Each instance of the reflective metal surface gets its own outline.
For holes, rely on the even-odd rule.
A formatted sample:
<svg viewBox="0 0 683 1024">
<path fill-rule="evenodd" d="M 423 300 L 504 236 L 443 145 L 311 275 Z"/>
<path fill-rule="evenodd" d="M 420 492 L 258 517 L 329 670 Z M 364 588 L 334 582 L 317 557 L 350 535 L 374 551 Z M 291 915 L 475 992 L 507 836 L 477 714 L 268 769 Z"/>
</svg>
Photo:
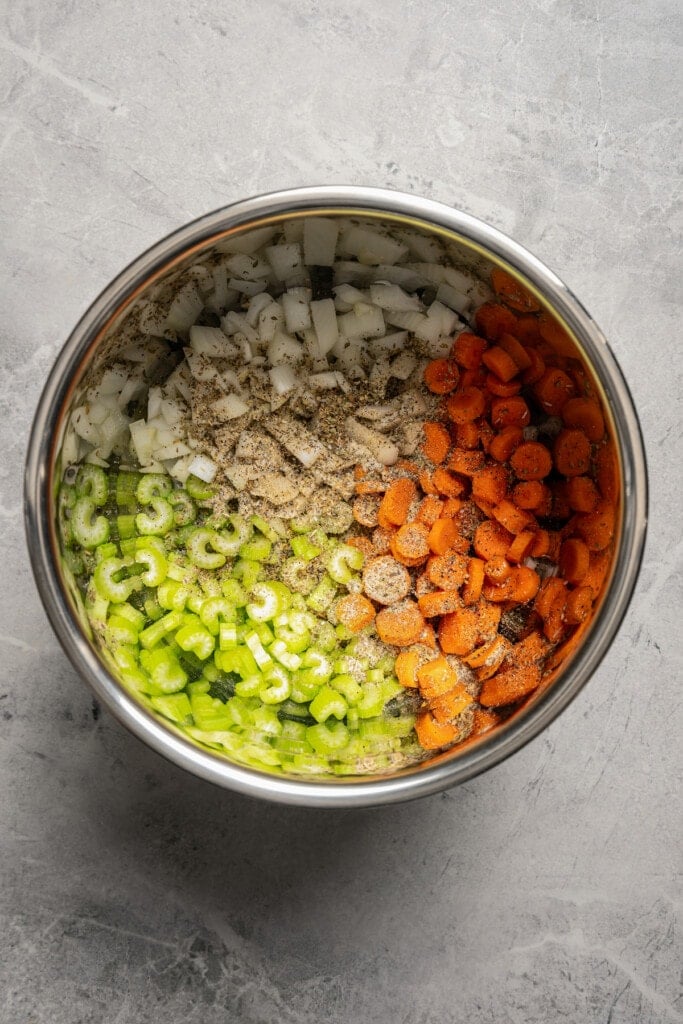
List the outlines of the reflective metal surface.
<svg viewBox="0 0 683 1024">
<path fill-rule="evenodd" d="M 563 283 L 523 247 L 479 220 L 444 205 L 388 190 L 332 186 L 297 189 L 252 198 L 206 215 L 158 243 L 129 266 L 103 291 L 72 332 L 56 361 L 39 402 L 28 449 L 25 484 L 25 515 L 28 546 L 38 589 L 52 625 L 66 653 L 98 697 L 119 720 L 155 750 L 199 777 L 246 794 L 285 803 L 330 807 L 376 805 L 427 795 L 457 784 L 497 764 L 524 745 L 557 717 L 590 678 L 609 648 L 627 608 L 636 581 L 644 543 L 647 518 L 647 479 L 642 439 L 632 400 L 619 368 L 599 328 Z M 472 253 L 499 263 L 518 275 L 576 339 L 602 391 L 621 465 L 621 525 L 610 586 L 581 647 L 554 682 L 492 734 L 394 775 L 319 781 L 274 775 L 238 765 L 199 746 L 140 706 L 111 674 L 88 639 L 61 571 L 54 520 L 55 469 L 70 399 L 106 327 L 136 294 L 161 272 L 190 253 L 200 251 L 227 232 L 302 213 L 375 215 L 452 239 Z"/>
</svg>

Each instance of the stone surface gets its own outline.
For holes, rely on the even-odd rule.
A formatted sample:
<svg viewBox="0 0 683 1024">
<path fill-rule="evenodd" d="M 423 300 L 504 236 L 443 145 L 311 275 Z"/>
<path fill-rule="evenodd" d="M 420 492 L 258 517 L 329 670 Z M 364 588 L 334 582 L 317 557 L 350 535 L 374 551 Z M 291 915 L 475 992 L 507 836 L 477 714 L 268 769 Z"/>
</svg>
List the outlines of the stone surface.
<svg viewBox="0 0 683 1024">
<path fill-rule="evenodd" d="M 681 897 L 681 478 L 680 243 L 680 6 L 673 0 L 525 0 L 426 4 L 405 0 L 117 3 L 19 0 L 0 14 L 2 316 L 0 323 L 2 582 L 0 721 L 0 1000 L 5 1024 L 196 1022 L 380 1024 L 546 1024 L 550 1021 L 673 1024 L 683 1020 L 677 916 Z M 390 185 L 460 206 L 510 233 L 548 263 L 578 294 L 608 335 L 634 394 L 646 439 L 652 486 L 650 533 L 639 588 L 616 643 L 589 685 L 558 722 L 511 760 L 459 789 L 408 806 L 336 814 L 256 804 L 204 784 L 161 760 L 93 706 L 89 692 L 62 655 L 40 605 L 28 566 L 21 521 L 22 462 L 33 408 L 52 360 L 79 314 L 122 266 L 169 230 L 211 208 L 255 192 L 318 181 Z"/>
</svg>

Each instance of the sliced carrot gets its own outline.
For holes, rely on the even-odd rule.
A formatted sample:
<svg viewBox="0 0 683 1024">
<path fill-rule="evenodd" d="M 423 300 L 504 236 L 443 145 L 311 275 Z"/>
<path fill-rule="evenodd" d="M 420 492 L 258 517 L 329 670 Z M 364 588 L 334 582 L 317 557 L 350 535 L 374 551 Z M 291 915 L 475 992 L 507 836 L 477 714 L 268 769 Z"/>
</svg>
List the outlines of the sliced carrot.
<svg viewBox="0 0 683 1024">
<path fill-rule="evenodd" d="M 505 555 L 513 539 L 513 535 L 498 522 L 487 520 L 479 525 L 475 531 L 473 544 L 476 554 L 485 561 L 497 555 Z"/>
<path fill-rule="evenodd" d="M 554 367 L 547 368 L 542 376 L 533 387 L 534 394 L 544 411 L 550 415 L 559 415 L 567 402 L 575 396 L 575 385 L 571 378 L 561 369 Z"/>
<path fill-rule="evenodd" d="M 533 558 L 541 558 L 547 556 L 550 550 L 550 540 L 549 531 L 542 529 L 538 529 L 534 531 L 534 538 L 533 543 L 527 555 Z"/>
<path fill-rule="evenodd" d="M 514 590 L 514 582 L 511 574 L 506 578 L 499 581 L 485 580 L 482 590 L 483 595 L 486 600 L 496 605 L 512 602 Z"/>
<path fill-rule="evenodd" d="M 505 462 L 509 460 L 515 450 L 523 441 L 524 437 L 522 428 L 517 425 L 511 425 L 502 427 L 499 433 L 494 436 L 489 446 L 488 452 L 497 462 Z"/>
<path fill-rule="evenodd" d="M 481 558 L 471 557 L 468 559 L 467 572 L 467 579 L 462 589 L 462 595 L 463 603 L 468 606 L 476 604 L 479 600 L 481 594 L 485 576 L 484 569 L 485 563 Z"/>
<path fill-rule="evenodd" d="M 538 630 L 534 630 L 523 639 L 514 644 L 510 657 L 511 664 L 526 665 L 535 664 L 541 662 L 546 656 L 550 648 L 542 634 Z"/>
<path fill-rule="evenodd" d="M 546 557 L 552 562 L 556 563 L 559 561 L 562 539 L 561 534 L 557 531 L 552 531 L 547 531 L 548 537 L 548 549 Z"/>
<path fill-rule="evenodd" d="M 457 524 L 452 518 L 440 518 L 434 523 L 429 532 L 427 541 L 429 549 L 436 555 L 442 555 L 453 545 L 460 536 Z"/>
<path fill-rule="evenodd" d="M 470 738 L 484 734 L 495 728 L 500 722 L 500 718 L 495 712 L 489 711 L 480 707 L 476 707 L 474 713 L 474 721 L 472 730 L 470 733 Z"/>
<path fill-rule="evenodd" d="M 443 694 L 430 703 L 430 710 L 436 721 L 440 723 L 446 723 L 454 720 L 473 703 L 473 699 L 461 685 Z"/>
<path fill-rule="evenodd" d="M 430 552 L 429 538 L 431 529 L 425 524 L 420 522 L 411 522 L 400 527 L 392 538 L 390 544 L 393 556 L 405 565 L 417 565 L 427 558 Z"/>
<path fill-rule="evenodd" d="M 587 473 L 590 469 L 591 449 L 590 442 L 584 433 L 579 428 L 564 428 L 557 436 L 553 444 L 553 457 L 556 470 L 566 477 L 579 476 Z"/>
<path fill-rule="evenodd" d="M 480 703 L 486 707 L 500 707 L 514 702 L 529 694 L 535 690 L 540 682 L 541 676 L 540 669 L 536 666 L 524 666 L 505 669 L 484 682 L 479 698 Z"/>
<path fill-rule="evenodd" d="M 444 500 L 443 505 L 443 509 L 440 517 L 454 517 L 462 508 L 464 503 L 461 498 L 453 497 L 449 497 Z"/>
<path fill-rule="evenodd" d="M 493 516 L 497 522 L 501 524 L 504 528 L 512 534 L 516 534 L 528 529 L 537 525 L 534 517 L 530 512 L 520 509 L 512 502 L 507 499 L 504 499 L 496 505 L 493 511 Z"/>
<path fill-rule="evenodd" d="M 445 358 L 438 358 L 428 363 L 424 371 L 424 381 L 429 390 L 436 394 L 448 394 L 457 387 L 460 375 L 457 365 L 453 360 Z"/>
<path fill-rule="evenodd" d="M 500 583 L 510 576 L 512 568 L 504 555 L 495 555 L 484 564 L 484 571 L 486 578 L 495 583 Z"/>
<path fill-rule="evenodd" d="M 499 303 L 490 301 L 485 303 L 478 308 L 475 314 L 475 327 L 488 339 L 495 340 L 503 333 L 513 333 L 517 319 L 512 312 Z"/>
<path fill-rule="evenodd" d="M 536 533 L 530 530 L 523 530 L 516 535 L 507 552 L 507 558 L 512 562 L 517 563 L 521 563 L 525 558 L 529 557 L 536 538 Z"/>
<path fill-rule="evenodd" d="M 485 369 L 483 366 L 475 370 L 464 370 L 460 379 L 460 387 L 463 388 L 475 387 L 480 389 L 484 387 L 486 379 Z"/>
<path fill-rule="evenodd" d="M 534 599 L 540 587 L 540 578 L 534 570 L 526 566 L 517 566 L 512 573 L 512 600 L 520 604 L 525 604 Z"/>
<path fill-rule="evenodd" d="M 568 400 L 563 406 L 561 415 L 566 426 L 579 428 L 583 431 L 591 442 L 599 442 L 604 436 L 605 430 L 604 419 L 599 406 L 596 401 L 583 397 L 575 397 Z"/>
<path fill-rule="evenodd" d="M 522 388 L 522 382 L 517 376 L 506 382 L 502 380 L 494 373 L 491 372 L 487 374 L 485 382 L 487 390 L 494 396 L 506 398 L 518 394 Z"/>
<path fill-rule="evenodd" d="M 424 619 L 416 603 L 409 598 L 402 602 L 382 609 L 376 616 L 376 627 L 378 635 L 383 642 L 396 646 L 409 646 L 417 642 L 424 627 Z"/>
<path fill-rule="evenodd" d="M 538 321 L 539 330 L 542 338 L 551 346 L 553 352 L 561 356 L 572 357 L 576 355 L 576 348 L 566 330 L 550 315 L 544 313 L 539 316 Z"/>
<path fill-rule="evenodd" d="M 406 688 L 417 688 L 418 684 L 417 671 L 422 663 L 419 652 L 413 648 L 400 651 L 395 660 L 394 670 L 399 682 Z"/>
<path fill-rule="evenodd" d="M 534 348 L 528 348 L 526 351 L 530 360 L 530 367 L 522 373 L 522 381 L 524 385 L 529 386 L 538 382 L 546 371 L 546 365 L 540 353 Z"/>
<path fill-rule="evenodd" d="M 523 346 L 513 334 L 503 333 L 498 340 L 498 347 L 502 348 L 513 360 L 520 371 L 525 371 L 532 366 L 532 360 Z"/>
<path fill-rule="evenodd" d="M 418 508 L 415 518 L 416 522 L 421 522 L 430 527 L 431 527 L 438 518 L 443 514 L 444 508 L 444 502 L 433 495 L 427 495 L 422 500 Z"/>
<path fill-rule="evenodd" d="M 590 552 L 589 567 L 588 571 L 581 582 L 583 586 L 589 588 L 594 600 L 598 598 L 601 592 L 610 567 L 611 559 L 608 551 L 603 550 L 599 552 Z"/>
<path fill-rule="evenodd" d="M 476 607 L 462 607 L 442 617 L 439 624 L 438 637 L 441 648 L 444 652 L 462 656 L 471 653 L 477 644 L 479 637 L 479 618 Z"/>
<path fill-rule="evenodd" d="M 336 607 L 336 612 L 339 622 L 353 632 L 358 632 L 372 623 L 375 617 L 375 609 L 371 602 L 361 594 L 348 594 L 339 600 Z"/>
<path fill-rule="evenodd" d="M 615 524 L 615 511 L 613 506 L 608 502 L 601 501 L 594 512 L 576 515 L 576 531 L 585 542 L 590 551 L 601 551 L 607 548 L 614 536 Z"/>
<path fill-rule="evenodd" d="M 437 495 L 438 491 L 433 482 L 433 474 L 430 470 L 422 469 L 419 474 L 419 483 L 422 490 L 425 494 Z"/>
<path fill-rule="evenodd" d="M 587 587 L 580 587 L 570 592 L 567 598 L 565 610 L 565 618 L 568 623 L 573 624 L 578 624 L 586 620 L 591 612 L 593 600 L 592 591 Z"/>
<path fill-rule="evenodd" d="M 380 499 L 377 495 L 369 494 L 365 494 L 357 497 L 353 504 L 352 509 L 353 515 L 355 520 L 362 525 L 371 528 L 378 525 L 378 514 L 380 503 Z"/>
<path fill-rule="evenodd" d="M 490 465 L 475 473 L 472 478 L 472 498 L 481 499 L 495 505 L 506 496 L 508 484 L 508 473 L 502 465 Z"/>
<path fill-rule="evenodd" d="M 367 559 L 374 557 L 377 553 L 371 540 L 364 536 L 357 536 L 353 537 L 349 537 L 345 542 L 347 544 L 361 551 Z"/>
<path fill-rule="evenodd" d="M 425 438 L 422 450 L 426 458 L 431 462 L 438 465 L 444 461 L 448 453 L 451 443 L 451 439 L 447 429 L 443 424 L 434 422 L 424 422 L 423 427 Z"/>
<path fill-rule="evenodd" d="M 449 458 L 448 465 L 448 469 L 455 473 L 461 474 L 467 476 L 471 476 L 483 468 L 485 461 L 485 456 L 482 451 L 454 448 Z M 435 483 L 439 488 L 442 493 L 448 493 L 442 489 L 436 478 L 437 469 L 435 476 Z M 460 493 L 465 489 L 461 487 Z"/>
<path fill-rule="evenodd" d="M 540 334 L 538 322 L 538 318 L 534 315 L 526 314 L 518 317 L 510 332 L 525 345 L 536 345 L 540 339 Z"/>
<path fill-rule="evenodd" d="M 421 632 L 417 642 L 421 646 L 426 647 L 432 650 L 436 650 L 437 645 L 436 642 L 436 635 L 433 627 L 429 622 L 425 622 L 422 632 Z"/>
<path fill-rule="evenodd" d="M 566 604 L 566 598 L 563 602 L 559 602 L 551 607 L 543 623 L 543 632 L 545 637 L 553 644 L 560 642 L 565 634 L 567 629 L 564 616 Z"/>
<path fill-rule="evenodd" d="M 354 488 L 357 495 L 371 495 L 382 494 L 387 490 L 387 485 L 384 481 L 365 478 L 357 481 Z"/>
<path fill-rule="evenodd" d="M 598 504 L 600 499 L 600 494 L 593 480 L 588 476 L 575 476 L 568 479 L 566 492 L 570 507 L 576 511 L 581 512 L 590 512 L 594 511 Z"/>
<path fill-rule="evenodd" d="M 540 480 L 544 478 L 551 472 L 553 463 L 551 455 L 545 445 L 537 441 L 525 441 L 513 452 L 510 461 L 513 470 L 520 480 Z"/>
<path fill-rule="evenodd" d="M 471 450 L 477 448 L 481 439 L 481 435 L 480 426 L 475 422 L 470 421 L 463 423 L 455 424 L 455 442 L 458 447 Z"/>
<path fill-rule="evenodd" d="M 438 467 L 434 472 L 432 478 L 434 486 L 439 494 L 451 497 L 459 497 L 465 490 L 464 484 L 448 470 L 442 467 Z M 451 466 L 452 462 L 452 455 L 448 465 Z M 484 455 L 481 453 L 467 453 L 471 454 Z"/>
<path fill-rule="evenodd" d="M 486 660 L 476 670 L 477 679 L 482 682 L 492 676 L 497 672 L 508 655 L 512 646 L 506 638 L 500 635 L 498 635 L 484 647 L 487 652 Z"/>
<path fill-rule="evenodd" d="M 391 524 L 398 526 L 402 525 L 406 520 L 411 504 L 417 496 L 417 490 L 414 482 L 409 477 L 401 477 L 390 483 L 381 502 L 377 516 L 381 516 Z"/>
<path fill-rule="evenodd" d="M 446 403 L 446 409 L 449 417 L 455 424 L 462 424 L 476 420 L 484 413 L 486 406 L 486 399 L 483 391 L 475 387 L 461 388 L 449 397 Z"/>
<path fill-rule="evenodd" d="M 535 312 L 541 308 L 537 300 L 515 277 L 501 268 L 496 267 L 491 270 L 491 283 L 494 291 L 511 308 L 523 313 Z"/>
<path fill-rule="evenodd" d="M 552 607 L 559 604 L 563 606 L 566 599 L 566 586 L 564 581 L 556 577 L 550 577 L 543 581 L 536 596 L 534 604 L 534 609 L 542 619 L 547 618 Z"/>
<path fill-rule="evenodd" d="M 491 425 L 498 430 L 508 426 L 524 427 L 530 423 L 530 411 L 526 401 L 520 396 L 516 395 L 509 398 L 498 398 L 493 401 L 491 407 Z"/>
<path fill-rule="evenodd" d="M 400 459 L 395 464 L 394 469 L 402 471 L 406 475 L 410 476 L 415 480 L 417 480 L 420 472 L 420 467 L 413 461 L 405 459 Z"/>
<path fill-rule="evenodd" d="M 516 484 L 513 488 L 511 494 L 511 498 L 515 505 L 519 508 L 530 511 L 534 511 L 541 507 L 546 499 L 550 494 L 548 488 L 538 480 L 526 480 Z"/>
<path fill-rule="evenodd" d="M 585 577 L 588 571 L 590 562 L 590 552 L 585 542 L 577 538 L 571 538 L 563 541 L 560 552 L 559 567 L 562 577 L 570 583 L 575 584 L 580 583 Z"/>
<path fill-rule="evenodd" d="M 595 461 L 595 472 L 597 484 L 604 499 L 616 505 L 619 494 L 619 466 L 611 443 L 601 445 L 596 454 Z"/>
<path fill-rule="evenodd" d="M 464 662 L 471 668 L 475 669 L 484 667 L 490 664 L 493 658 L 500 658 L 499 664 L 510 650 L 512 645 L 506 638 L 498 634 L 491 640 L 486 642 L 476 649 L 470 654 L 463 658 Z"/>
<path fill-rule="evenodd" d="M 468 559 L 460 553 L 448 550 L 445 554 L 429 557 L 426 571 L 429 579 L 436 587 L 446 590 L 455 589 L 459 587 L 466 581 L 468 573 Z"/>
<path fill-rule="evenodd" d="M 376 554 L 382 554 L 387 553 L 390 549 L 390 542 L 395 529 L 387 529 L 379 526 L 373 532 L 372 539 L 373 546 Z"/>
<path fill-rule="evenodd" d="M 488 369 L 505 383 L 512 380 L 519 372 L 519 368 L 510 355 L 502 348 L 498 344 L 485 351 L 482 357 L 482 362 Z"/>
<path fill-rule="evenodd" d="M 404 599 L 410 591 L 412 580 L 406 568 L 389 555 L 383 555 L 371 559 L 364 565 L 362 574 L 363 590 L 369 599 L 383 605 L 389 605 Z"/>
<path fill-rule="evenodd" d="M 482 356 L 487 347 L 487 343 L 485 339 L 466 331 L 464 331 L 456 337 L 451 350 L 451 357 L 462 367 L 469 370 L 477 370 L 481 364 Z"/>
<path fill-rule="evenodd" d="M 438 723 L 430 711 L 417 715 L 415 729 L 419 743 L 426 750 L 436 750 L 449 745 L 459 736 L 459 729 L 451 723 Z"/>
<path fill-rule="evenodd" d="M 427 619 L 448 614 L 461 607 L 462 601 L 459 592 L 455 589 L 449 590 L 438 590 L 424 595 L 418 598 L 418 606 L 423 616 Z"/>
<path fill-rule="evenodd" d="M 428 699 L 436 697 L 453 689 L 459 683 L 458 676 L 445 657 L 442 655 L 421 665 L 417 670 L 418 685 L 422 694 Z"/>
</svg>

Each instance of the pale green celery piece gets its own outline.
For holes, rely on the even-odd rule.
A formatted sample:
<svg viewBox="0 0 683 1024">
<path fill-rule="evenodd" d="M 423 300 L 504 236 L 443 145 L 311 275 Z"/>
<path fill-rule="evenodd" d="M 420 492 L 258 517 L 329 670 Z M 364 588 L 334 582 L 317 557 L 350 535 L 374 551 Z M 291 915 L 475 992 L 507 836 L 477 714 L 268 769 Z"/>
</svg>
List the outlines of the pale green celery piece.
<svg viewBox="0 0 683 1024">
<path fill-rule="evenodd" d="M 282 733 L 283 727 L 274 708 L 265 706 L 254 709 L 252 716 L 255 728 L 260 732 L 268 736 L 277 736 Z"/>
<path fill-rule="evenodd" d="M 87 497 L 79 497 L 75 503 L 70 520 L 71 529 L 76 542 L 85 549 L 91 550 L 106 542 L 110 534 L 109 521 L 103 516 L 96 516 L 96 504 L 93 498 Z"/>
<path fill-rule="evenodd" d="M 98 595 L 112 602 L 121 603 L 126 602 L 133 592 L 142 588 L 143 583 L 138 576 L 132 576 L 118 580 L 114 578 L 131 564 L 131 559 L 112 558 L 104 558 L 96 567 L 93 577 L 93 582 Z"/>
<path fill-rule="evenodd" d="M 200 679 L 188 683 L 186 689 L 190 699 L 193 695 L 204 694 L 208 694 L 210 687 L 210 682 L 204 679 Z"/>
<path fill-rule="evenodd" d="M 143 627 L 147 617 L 141 612 L 128 603 L 123 603 L 110 605 L 110 614 L 116 615 L 128 620 L 133 626 L 138 634 Z"/>
<path fill-rule="evenodd" d="M 363 692 L 362 688 L 352 675 L 348 674 L 336 675 L 331 679 L 329 684 L 331 688 L 341 693 L 350 706 L 357 703 Z"/>
<path fill-rule="evenodd" d="M 237 608 L 244 607 L 248 601 L 248 597 L 245 590 L 236 579 L 229 578 L 222 581 L 221 588 L 223 594 L 229 602 L 230 602 Z"/>
<path fill-rule="evenodd" d="M 144 505 L 151 504 L 155 498 L 165 498 L 171 493 L 172 487 L 172 483 L 170 477 L 164 474 L 150 473 L 141 476 L 137 485 L 136 492 L 136 497 L 139 504 Z"/>
<path fill-rule="evenodd" d="M 139 637 L 140 642 L 145 648 L 150 649 L 154 648 L 166 635 L 180 628 L 183 623 L 183 614 L 178 610 L 169 612 L 150 626 L 143 630 Z"/>
<path fill-rule="evenodd" d="M 149 546 L 145 546 L 137 549 L 134 556 L 135 562 L 147 566 L 146 570 L 141 573 L 140 577 L 146 586 L 153 587 L 157 587 L 165 580 L 168 568 L 168 564 L 167 560 L 163 554 Z"/>
<path fill-rule="evenodd" d="M 266 581 L 255 584 L 251 589 L 252 600 L 246 604 L 246 612 L 249 618 L 255 623 L 267 622 L 284 613 L 288 608 L 291 602 L 291 593 L 285 585 L 276 581 Z"/>
<path fill-rule="evenodd" d="M 385 720 L 387 731 L 389 735 L 401 738 L 406 737 L 411 735 L 413 731 L 415 722 L 415 717 L 411 715 L 403 715 L 399 717 L 386 718 Z"/>
<path fill-rule="evenodd" d="M 171 492 L 168 499 L 173 509 L 175 525 L 180 527 L 189 525 L 195 521 L 196 517 L 196 507 L 194 502 L 186 491 L 179 489 Z"/>
<path fill-rule="evenodd" d="M 248 765 L 254 767 L 279 767 L 281 763 L 279 755 L 271 746 L 258 744 L 253 742 L 246 744 L 238 749 L 235 753 L 239 760 Z"/>
<path fill-rule="evenodd" d="M 235 685 L 235 692 L 239 697 L 248 698 L 258 696 L 259 691 L 263 685 L 263 677 L 260 672 L 252 675 L 238 681 Z"/>
<path fill-rule="evenodd" d="M 362 696 L 356 705 L 360 719 L 367 719 L 376 717 L 380 715 L 386 701 L 383 693 L 382 684 L 378 683 L 366 683 L 363 687 L 363 692 Z"/>
<path fill-rule="evenodd" d="M 100 507 L 106 504 L 109 490 L 107 476 L 102 468 L 91 464 L 85 463 L 80 466 L 77 473 L 75 485 L 77 495 L 92 500 L 95 506 Z"/>
<path fill-rule="evenodd" d="M 299 557 L 293 557 L 286 560 L 283 565 L 281 571 L 283 582 L 293 591 L 298 594 L 305 595 L 310 594 L 316 585 L 316 576 L 310 571 L 309 564 L 303 559 Z"/>
<path fill-rule="evenodd" d="M 99 545 L 95 550 L 95 562 L 98 564 L 108 558 L 117 557 L 119 553 L 116 544 L 112 542 L 106 542 Z"/>
<path fill-rule="evenodd" d="M 199 613 L 201 621 L 213 635 L 219 634 L 221 625 L 228 623 L 234 626 L 237 614 L 235 606 L 229 602 L 227 598 L 218 596 L 213 596 L 203 599 Z"/>
<path fill-rule="evenodd" d="M 189 724 L 192 719 L 191 707 L 189 697 L 184 693 L 176 693 L 176 694 L 161 696 L 155 696 L 151 697 L 151 703 L 154 708 L 165 717 L 176 723 L 184 725 Z"/>
<path fill-rule="evenodd" d="M 330 653 L 337 648 L 337 639 L 334 627 L 331 623 L 319 619 L 313 632 L 316 646 L 326 653 Z"/>
<path fill-rule="evenodd" d="M 292 771 L 297 774 L 304 775 L 312 775 L 317 776 L 329 772 L 329 764 L 324 758 L 310 754 L 294 754 L 291 760 Z"/>
<path fill-rule="evenodd" d="M 245 590 L 251 591 L 259 580 L 263 570 L 261 563 L 256 561 L 244 559 L 238 559 L 233 568 L 233 573 L 236 578 L 240 580 Z"/>
<path fill-rule="evenodd" d="M 312 716 L 320 723 L 325 722 L 328 718 L 332 716 L 340 720 L 344 718 L 348 709 L 348 705 L 343 696 L 328 685 L 324 685 L 313 700 L 309 709 Z"/>
<path fill-rule="evenodd" d="M 205 693 L 193 692 L 190 696 L 190 701 L 194 722 L 200 729 L 216 731 L 229 730 L 235 723 L 235 718 L 227 705 Z"/>
<path fill-rule="evenodd" d="M 288 650 L 287 646 L 283 640 L 278 639 L 271 643 L 269 649 L 269 653 L 287 669 L 291 671 L 298 669 L 301 663 L 301 658 Z"/>
<path fill-rule="evenodd" d="M 226 558 L 225 553 L 221 552 L 217 547 L 216 539 L 218 535 L 216 531 L 204 527 L 200 527 L 192 533 L 187 542 L 187 553 L 192 563 L 202 569 L 214 569 L 219 568 L 225 564 Z M 215 550 L 211 552 L 206 549 L 210 546 Z"/>
<path fill-rule="evenodd" d="M 168 610 L 181 611 L 184 609 L 191 594 L 191 587 L 187 584 L 179 582 L 175 580 L 168 579 L 160 584 L 157 590 L 157 599 L 160 606 Z"/>
<path fill-rule="evenodd" d="M 359 728 L 360 720 L 357 708 L 353 707 L 350 707 L 347 713 L 346 722 L 348 729 L 354 731 Z"/>
<path fill-rule="evenodd" d="M 305 535 L 298 535 L 291 538 L 290 545 L 293 553 L 298 561 L 303 562 L 304 566 L 322 553 L 322 548 L 317 546 L 311 542 L 310 538 Z"/>
<path fill-rule="evenodd" d="M 173 510 L 170 504 L 166 499 L 154 496 L 146 507 L 153 509 L 151 513 L 144 511 L 137 514 L 135 521 L 139 534 L 164 535 L 170 531 L 174 525 L 173 518 Z"/>
<path fill-rule="evenodd" d="M 320 684 L 328 681 L 333 676 L 333 666 L 331 661 L 323 650 L 316 647 L 310 647 L 303 656 L 301 664 L 302 668 L 300 675 L 304 680 Z"/>
<path fill-rule="evenodd" d="M 264 518 L 257 514 L 256 514 L 251 517 L 251 526 L 257 530 L 272 543 L 278 542 L 278 534 L 274 528 Z"/>
<path fill-rule="evenodd" d="M 346 584 L 354 578 L 354 572 L 362 568 L 364 561 L 363 553 L 359 549 L 347 544 L 341 544 L 329 553 L 326 560 L 329 575 L 336 583 Z"/>
<path fill-rule="evenodd" d="M 384 672 L 380 669 L 368 669 L 366 673 L 366 678 L 367 682 L 374 683 L 382 683 L 384 679 Z"/>
<path fill-rule="evenodd" d="M 242 545 L 239 549 L 238 554 L 241 559 L 251 560 L 261 562 L 267 561 L 272 552 L 272 544 L 266 537 L 257 537 Z"/>
<path fill-rule="evenodd" d="M 278 704 L 290 697 L 292 690 L 292 685 L 291 680 L 285 669 L 277 665 L 273 665 L 264 672 L 263 681 L 265 685 L 262 685 L 258 695 L 262 702 L 269 705 Z"/>
<path fill-rule="evenodd" d="M 259 667 L 253 655 L 247 646 L 239 646 L 232 650 L 216 651 L 214 655 L 214 662 L 218 670 L 227 673 L 232 672 L 236 672 L 244 679 L 259 672 Z"/>
<path fill-rule="evenodd" d="M 187 675 L 182 668 L 173 652 L 167 647 L 158 647 L 153 650 L 141 650 L 140 655 L 140 662 L 149 674 L 154 685 L 157 689 L 156 695 L 178 692 L 183 689 L 188 681 Z"/>
<path fill-rule="evenodd" d="M 241 728 L 248 728 L 252 723 L 252 718 L 253 712 L 246 700 L 238 696 L 234 696 L 228 701 L 227 705 L 235 725 Z"/>
<path fill-rule="evenodd" d="M 214 549 L 226 556 L 233 557 L 237 555 L 240 548 L 250 540 L 253 534 L 253 529 L 250 523 L 245 520 L 243 516 L 235 513 L 227 517 L 226 526 L 214 532 L 216 536 L 212 543 Z"/>
<path fill-rule="evenodd" d="M 111 654 L 118 670 L 118 674 L 125 682 L 144 693 L 148 693 L 154 689 L 148 675 L 139 664 L 137 648 L 128 648 L 124 646 L 116 646 L 111 649 Z"/>
<path fill-rule="evenodd" d="M 113 647 L 117 644 L 134 645 L 138 643 L 138 631 L 132 623 L 127 619 L 118 615 L 110 615 L 107 621 L 105 636 L 109 647 Z"/>
<path fill-rule="evenodd" d="M 214 652 L 215 640 L 213 636 L 203 625 L 198 617 L 185 614 L 183 621 L 183 625 L 175 635 L 175 641 L 184 651 L 191 651 L 201 660 L 205 660 Z"/>
<path fill-rule="evenodd" d="M 245 642 L 251 653 L 259 668 L 264 668 L 272 664 L 272 660 L 269 654 L 265 649 L 257 633 L 253 631 L 246 634 L 245 638 Z"/>
<path fill-rule="evenodd" d="M 219 627 L 219 647 L 221 651 L 226 651 L 237 647 L 237 628 L 235 623 L 221 623 Z"/>
<path fill-rule="evenodd" d="M 290 697 L 291 700 L 298 704 L 306 704 L 313 700 L 319 691 L 322 684 L 303 678 L 301 673 L 297 673 L 292 679 L 292 687 Z"/>
<path fill-rule="evenodd" d="M 315 751 L 320 754 L 330 754 L 342 750 L 347 744 L 349 740 L 349 732 L 343 722 L 339 721 L 331 725 L 319 724 L 311 726 L 307 729 L 306 738 Z"/>
<path fill-rule="evenodd" d="M 404 687 L 400 684 L 395 676 L 390 676 L 383 681 L 382 686 L 382 692 L 385 703 L 391 700 L 395 697 L 404 692 Z"/>
<path fill-rule="evenodd" d="M 307 599 L 307 605 L 315 612 L 322 613 L 326 611 L 336 596 L 337 590 L 336 585 L 329 575 L 326 574 L 309 595 Z"/>
</svg>

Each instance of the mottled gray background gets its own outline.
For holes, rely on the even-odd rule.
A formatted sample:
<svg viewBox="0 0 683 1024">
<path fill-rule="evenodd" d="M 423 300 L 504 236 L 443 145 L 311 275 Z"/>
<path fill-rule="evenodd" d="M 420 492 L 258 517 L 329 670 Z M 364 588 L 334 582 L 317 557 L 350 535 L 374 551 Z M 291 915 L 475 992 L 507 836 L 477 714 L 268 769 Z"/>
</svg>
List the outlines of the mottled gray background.
<svg viewBox="0 0 683 1024">
<path fill-rule="evenodd" d="M 0 724 L 0 963 L 2 1024 L 62 1024 L 66 1022 L 304 1024 L 551 1024 L 672 1024 L 683 1020 L 681 937 L 675 920 L 681 899 L 681 591 L 680 128 L 681 8 L 677 0 L 433 0 L 206 0 L 133 2 L 17 0 L 0 13 L 2 315 L 0 321 L 2 580 Z M 21 523 L 21 476 L 28 426 L 45 374 L 73 323 L 108 280 L 144 248 L 186 220 L 245 195 L 274 188 L 327 182 L 391 185 L 458 205 L 507 231 L 548 263 L 578 294 L 607 333 L 630 383 L 643 422 L 652 477 L 652 524 L 639 590 L 610 656 L 562 719 L 512 760 L 457 790 L 410 805 L 336 814 L 255 804 L 196 781 L 147 750 L 106 715 L 95 718 L 90 695 L 63 656 L 47 624 L 28 569 Z"/>
</svg>

